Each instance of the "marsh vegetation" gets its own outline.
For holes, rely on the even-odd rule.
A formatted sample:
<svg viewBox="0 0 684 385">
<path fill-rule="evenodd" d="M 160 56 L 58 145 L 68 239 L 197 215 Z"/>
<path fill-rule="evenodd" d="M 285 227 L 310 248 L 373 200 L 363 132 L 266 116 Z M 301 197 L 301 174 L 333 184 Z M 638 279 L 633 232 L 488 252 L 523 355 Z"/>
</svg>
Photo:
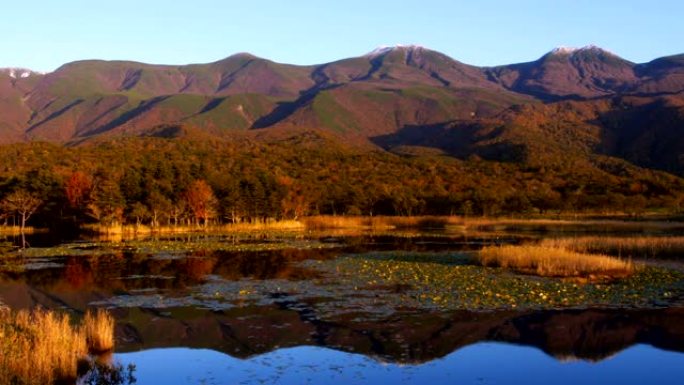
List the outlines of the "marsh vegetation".
<svg viewBox="0 0 684 385">
<path fill-rule="evenodd" d="M 519 246 L 513 245 L 505 246 L 489 246 L 482 249 L 478 254 L 478 261 L 484 266 L 500 267 L 518 272 L 548 277 L 602 279 L 613 279 L 622 278 L 632 275 L 638 267 L 630 260 L 625 260 L 598 254 L 581 253 L 561 247 L 555 247 L 532 245 Z"/>
<path fill-rule="evenodd" d="M 104 241 L 95 238 L 22 249 L 8 236 L 0 260 L 0 298 L 14 309 L 40 306 L 83 316 L 81 324 L 66 320 L 74 341 L 76 360 L 111 350 L 115 340 L 117 352 L 174 346 L 211 347 L 242 358 L 284 347 L 316 345 L 409 361 L 418 345 L 433 359 L 438 344 L 425 345 L 420 336 L 434 335 L 444 320 L 474 319 L 463 328 L 473 331 L 481 322 L 483 330 L 513 317 L 521 328 L 533 318 L 560 311 L 578 315 L 604 309 L 612 312 L 678 310 L 684 302 L 684 271 L 661 262 L 661 255 L 677 256 L 678 224 L 599 222 L 600 235 L 587 236 L 592 227 L 583 222 L 540 220 L 491 220 L 454 217 L 370 218 L 317 217 L 300 219 L 302 226 L 214 231 L 211 227 L 201 233 L 123 235 Z M 90 385 L 99 374 L 126 381 L 126 369 L 113 362 L 101 367 L 92 358 L 88 383 L 82 372 L 72 372 L 68 375 Z M 7 320 L 35 315 L 9 312 Z M 36 358 L 9 353 L 20 362 Z M 112 312 L 85 312 L 91 308 L 110 308 Z M 18 348 L 19 344 L 6 344 L 5 349 Z M 640 259 L 648 248 L 649 260 Z M 61 312 L 51 315 L 61 322 Z"/>
<path fill-rule="evenodd" d="M 94 357 L 90 354 L 100 354 L 112 350 L 114 346 L 114 320 L 106 311 L 100 310 L 94 313 L 88 312 L 80 324 L 74 324 L 68 314 L 44 309 L 13 311 L 6 309 L 0 312 L 0 384 L 40 385 L 75 382 L 79 375 L 84 375 L 93 364 Z"/>
<path fill-rule="evenodd" d="M 630 237 L 602 236 L 579 236 L 581 237 L 559 238 L 543 239 L 542 245 L 550 247 L 562 248 L 582 253 L 601 253 L 624 258 L 643 259 L 665 258 L 672 259 L 680 259 L 684 257 L 684 237 L 680 236 L 634 236 Z"/>
</svg>

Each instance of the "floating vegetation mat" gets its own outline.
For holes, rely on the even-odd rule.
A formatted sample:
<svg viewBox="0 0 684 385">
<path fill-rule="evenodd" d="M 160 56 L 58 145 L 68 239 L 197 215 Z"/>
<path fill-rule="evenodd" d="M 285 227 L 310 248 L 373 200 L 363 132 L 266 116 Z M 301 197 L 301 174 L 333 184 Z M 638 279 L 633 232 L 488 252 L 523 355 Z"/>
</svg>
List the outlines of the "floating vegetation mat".
<svg viewBox="0 0 684 385">
<path fill-rule="evenodd" d="M 515 274 L 505 269 L 482 267 L 471 263 L 471 257 L 466 254 L 393 253 L 374 253 L 346 256 L 334 260 L 312 261 L 308 264 L 335 278 L 339 285 L 345 285 L 360 290 L 379 288 L 392 291 L 393 295 L 382 298 L 386 301 L 394 302 L 395 307 L 420 309 L 467 310 L 576 308 L 585 307 L 647 307 L 666 306 L 684 298 L 684 273 L 663 268 L 645 267 L 630 277 L 609 283 L 580 283 L 554 278 L 545 278 Z"/>
<path fill-rule="evenodd" d="M 233 238 L 209 237 L 178 240 L 174 239 L 146 240 L 136 240 L 117 243 L 100 242 L 86 243 L 69 243 L 54 247 L 42 248 L 30 248 L 13 252 L 4 256 L 6 257 L 43 258 L 70 256 L 89 256 L 106 255 L 123 252 L 145 254 L 155 254 L 168 256 L 181 255 L 198 251 L 218 251 L 241 252 L 269 251 L 289 249 L 305 250 L 338 247 L 338 244 L 308 239 L 290 238 L 279 238 L 268 240 L 253 241 L 247 238 Z"/>
<path fill-rule="evenodd" d="M 302 316 L 325 320 L 350 319 L 362 321 L 384 319 L 398 313 L 445 312 L 457 310 L 484 311 L 511 309 L 521 310 L 600 307 L 605 308 L 647 308 L 673 305 L 684 299 L 684 273 L 663 268 L 645 267 L 630 277 L 607 283 L 578 283 L 556 278 L 546 278 L 516 274 L 505 269 L 485 267 L 473 264 L 471 255 L 464 253 L 434 253 L 382 252 L 341 256 L 333 259 L 297 262 L 296 267 L 312 270 L 318 274 L 309 279 L 301 280 L 275 279 L 247 279 L 231 280 L 216 276 L 208 276 L 206 281 L 181 292 L 168 292 L 164 291 L 132 293 L 116 296 L 98 303 L 98 306 L 168 308 L 184 306 L 222 310 L 245 306 L 264 306 L 275 305 L 300 312 Z"/>
</svg>

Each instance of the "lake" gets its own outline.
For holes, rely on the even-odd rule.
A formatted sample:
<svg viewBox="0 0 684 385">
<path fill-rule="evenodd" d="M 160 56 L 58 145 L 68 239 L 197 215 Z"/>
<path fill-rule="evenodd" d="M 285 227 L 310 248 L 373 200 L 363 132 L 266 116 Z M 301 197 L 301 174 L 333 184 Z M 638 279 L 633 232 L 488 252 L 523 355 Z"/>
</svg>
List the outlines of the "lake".
<svg viewBox="0 0 684 385">
<path fill-rule="evenodd" d="M 112 360 L 123 365 L 134 364 L 136 384 L 287 384 L 464 383 L 468 384 L 567 383 L 680 383 L 684 373 L 684 330 L 683 281 L 675 275 L 667 285 L 644 294 L 629 286 L 629 292 L 615 294 L 610 283 L 588 291 L 581 285 L 516 276 L 469 266 L 468 257 L 486 244 L 520 243 L 555 234 L 543 232 L 485 232 L 466 234 L 434 231 L 378 234 L 314 233 L 251 234 L 234 236 L 194 234 L 112 243 L 84 239 L 57 245 L 37 235 L 32 244 L 47 247 L 30 249 L 16 266 L 5 266 L 0 281 L 0 299 L 13 309 L 41 307 L 66 310 L 80 317 L 88 307 L 108 307 L 117 320 L 117 346 Z M 541 304 L 526 292 L 557 290 L 564 297 L 552 305 Z M 504 299 L 496 285 L 509 282 L 502 290 L 520 290 L 519 295 Z M 461 294 L 469 289 L 486 296 Z M 466 271 L 467 275 L 453 275 L 451 270 Z M 406 279 L 406 270 L 416 275 Z M 439 281 L 448 272 L 449 281 Z M 576 302 L 580 294 L 588 299 Z"/>
</svg>

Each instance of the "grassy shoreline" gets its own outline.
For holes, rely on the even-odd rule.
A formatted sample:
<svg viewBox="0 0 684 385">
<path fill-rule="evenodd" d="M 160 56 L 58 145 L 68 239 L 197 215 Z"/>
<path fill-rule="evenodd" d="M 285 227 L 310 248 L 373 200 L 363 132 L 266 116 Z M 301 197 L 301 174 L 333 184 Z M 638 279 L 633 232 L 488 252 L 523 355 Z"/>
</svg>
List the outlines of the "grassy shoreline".
<svg viewBox="0 0 684 385">
<path fill-rule="evenodd" d="M 447 229 L 461 231 L 471 230 L 512 229 L 519 228 L 529 230 L 539 229 L 570 230 L 588 230 L 601 232 L 624 231 L 663 231 L 684 230 L 684 222 L 667 217 L 646 217 L 640 218 L 613 216 L 598 217 L 594 215 L 579 216 L 575 215 L 546 217 L 542 216 L 526 217 L 478 217 L 456 216 L 339 216 L 321 215 L 304 217 L 296 220 L 267 220 L 229 224 L 191 225 L 174 225 L 154 226 L 129 224 L 109 226 L 94 224 L 81 226 L 84 230 L 97 234 L 121 235 L 142 234 L 163 234 L 205 232 L 234 232 L 280 230 L 316 230 L 339 229 L 382 230 L 420 229 Z"/>
<path fill-rule="evenodd" d="M 4 226 L 0 225 L 0 235 L 21 235 L 22 231 L 20 226 Z M 23 234 L 32 234 L 42 232 L 47 232 L 47 229 L 41 229 L 28 226 L 23 229 Z"/>
<path fill-rule="evenodd" d="M 92 356 L 112 350 L 114 346 L 113 332 L 114 328 L 114 319 L 105 311 L 99 310 L 95 313 L 88 312 L 80 324 L 73 325 L 67 314 L 49 310 L 38 309 L 31 311 L 22 310 L 15 311 L 5 308 L 0 310 L 0 383 L 9 384 L 41 385 L 59 383 L 75 383 L 79 375 L 79 367 L 83 367 L 83 362 L 90 362 Z"/>
<path fill-rule="evenodd" d="M 559 247 L 582 253 L 599 253 L 626 258 L 639 259 L 668 258 L 679 258 L 684 257 L 684 236 L 676 236 L 648 237 L 644 236 L 634 237 L 596 236 L 581 236 L 583 237 L 560 238 L 546 239 L 541 242 L 542 246 L 555 247 Z"/>
</svg>

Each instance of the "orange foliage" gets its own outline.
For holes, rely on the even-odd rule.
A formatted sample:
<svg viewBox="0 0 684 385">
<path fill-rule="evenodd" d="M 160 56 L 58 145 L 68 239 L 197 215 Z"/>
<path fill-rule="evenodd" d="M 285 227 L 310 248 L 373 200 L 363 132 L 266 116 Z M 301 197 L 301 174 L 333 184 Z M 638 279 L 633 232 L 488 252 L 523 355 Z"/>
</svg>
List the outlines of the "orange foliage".
<svg viewBox="0 0 684 385">
<path fill-rule="evenodd" d="M 209 220 L 215 217 L 217 212 L 217 200 L 211 188 L 205 180 L 195 180 L 185 192 L 184 195 L 185 200 L 194 216 L 197 221 L 202 220 L 205 226 L 207 225 Z"/>
</svg>

